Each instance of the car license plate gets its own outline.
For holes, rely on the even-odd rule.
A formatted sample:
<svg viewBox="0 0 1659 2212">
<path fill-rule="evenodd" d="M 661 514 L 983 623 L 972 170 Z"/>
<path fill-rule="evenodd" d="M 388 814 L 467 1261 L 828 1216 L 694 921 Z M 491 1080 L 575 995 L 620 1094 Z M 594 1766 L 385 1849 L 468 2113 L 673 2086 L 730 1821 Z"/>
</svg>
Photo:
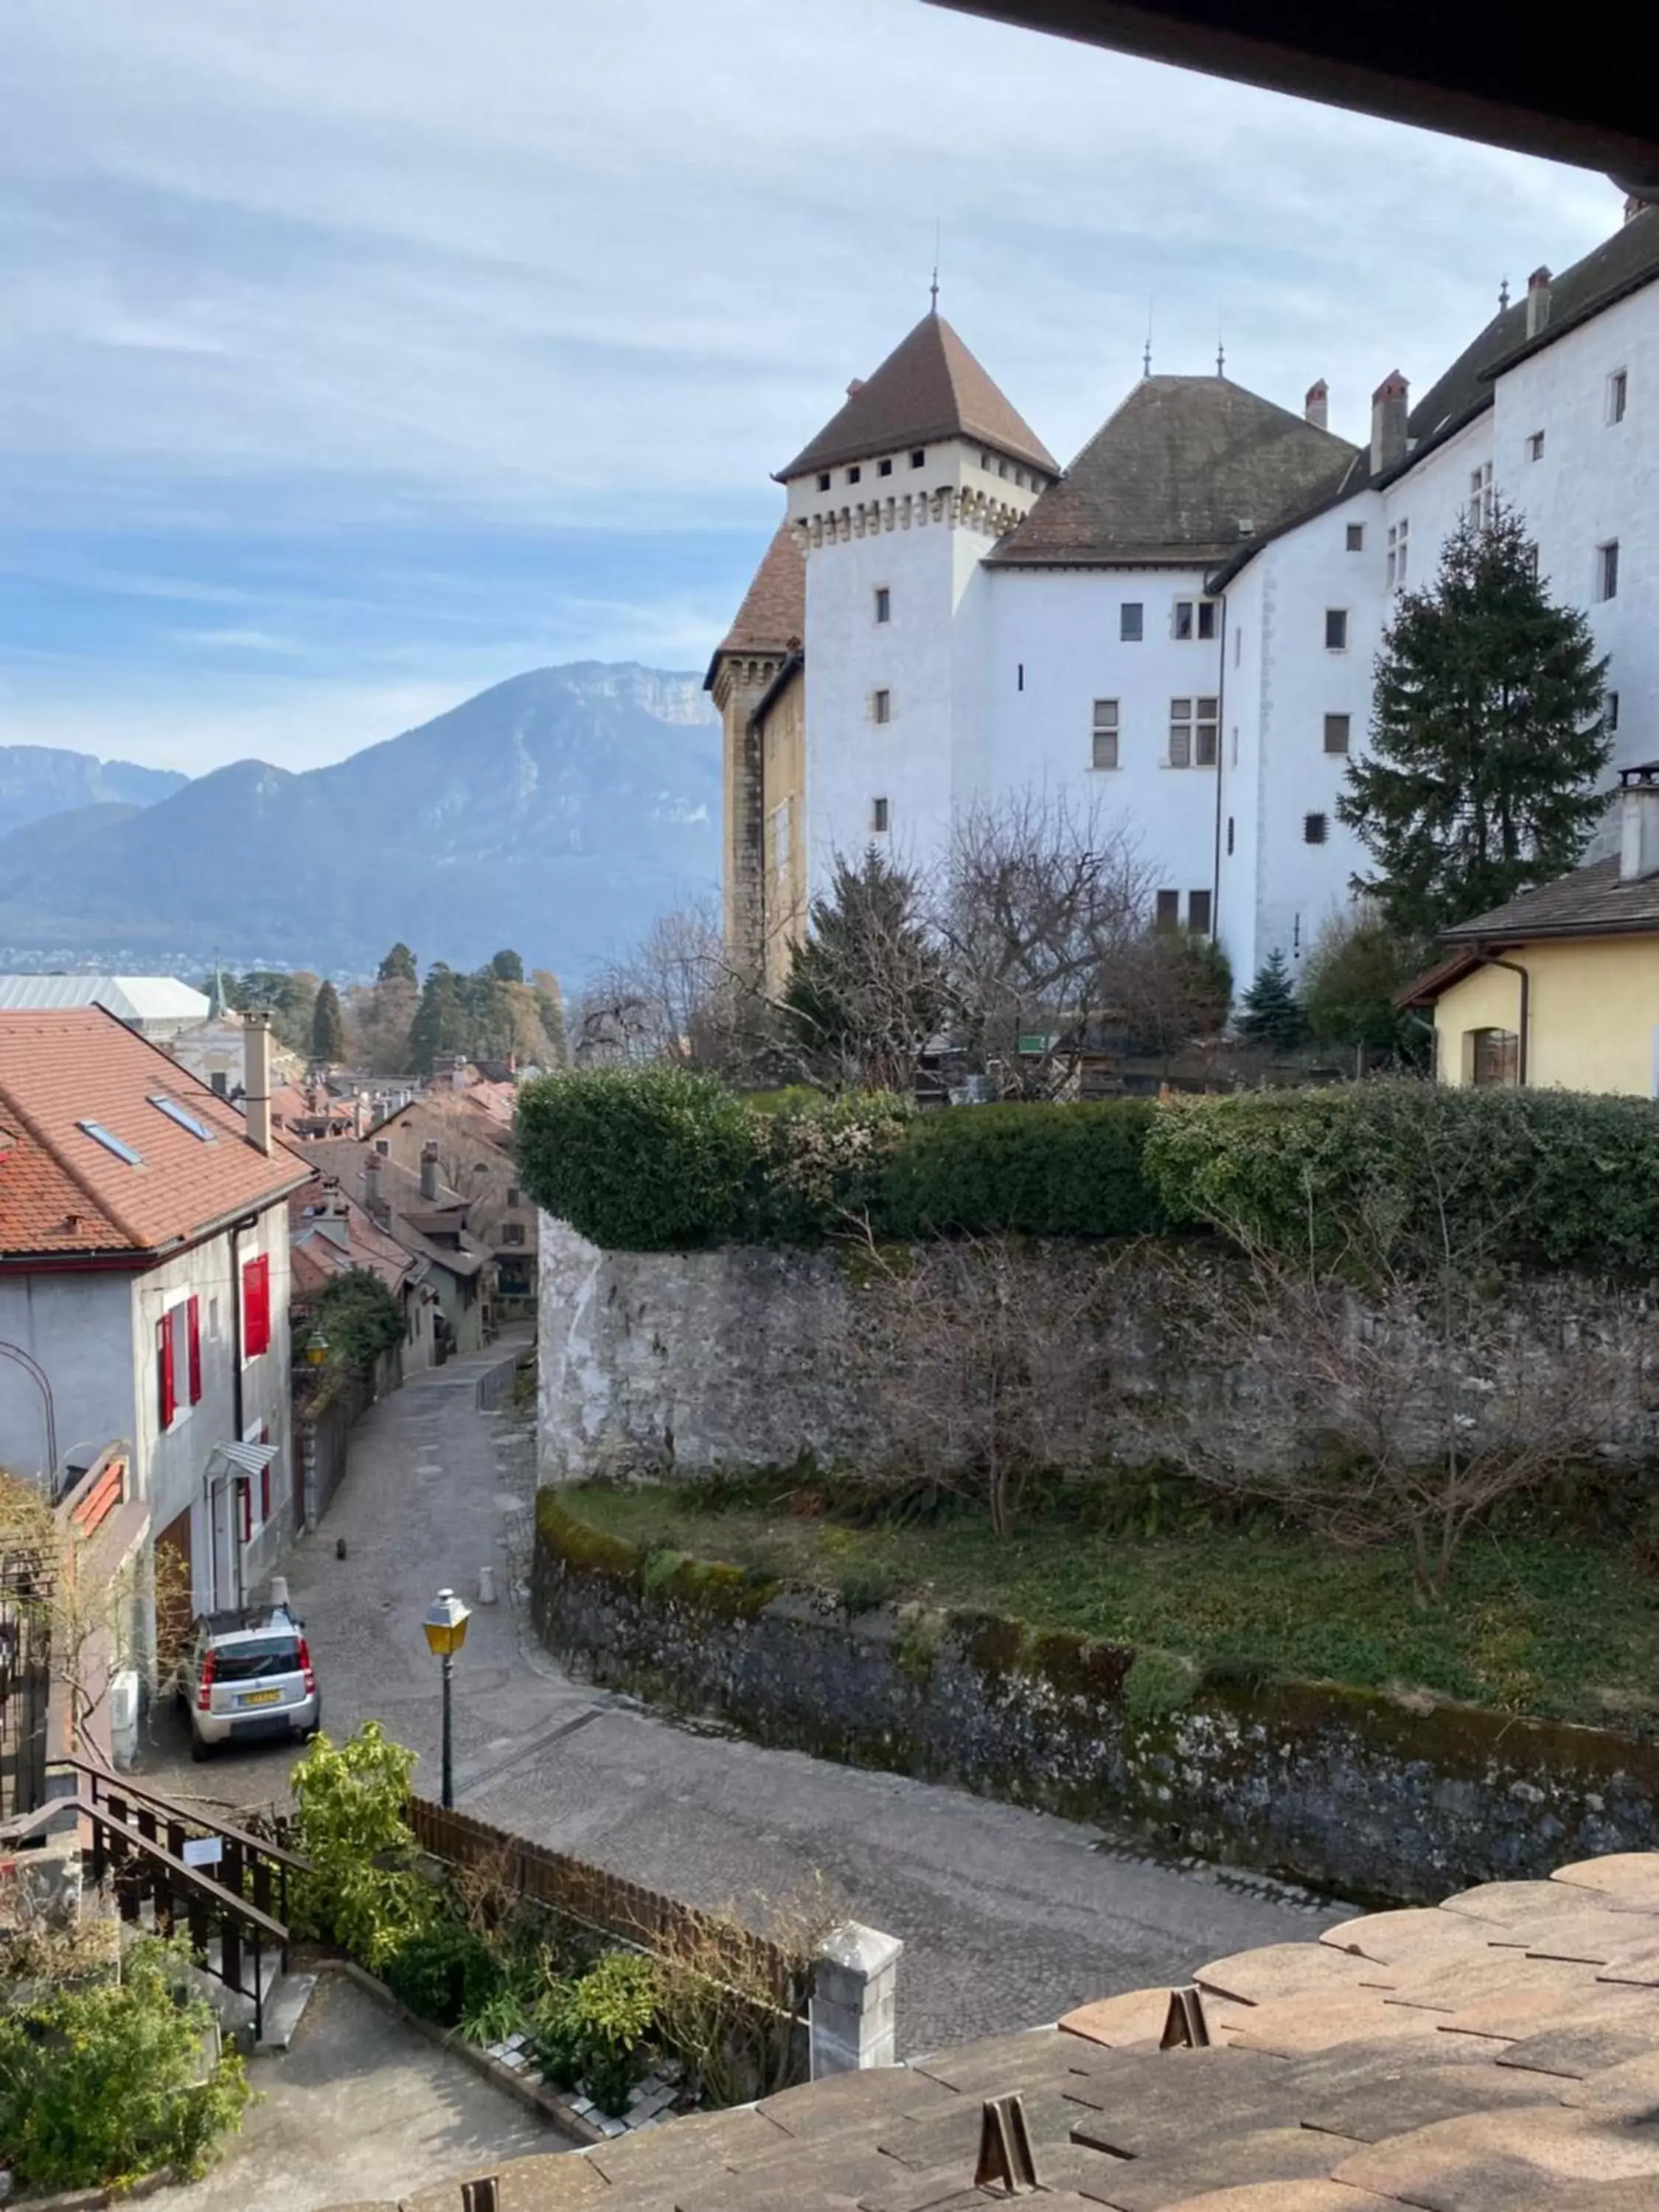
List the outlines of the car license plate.
<svg viewBox="0 0 1659 2212">
<path fill-rule="evenodd" d="M 279 1701 L 282 1694 L 278 1689 L 271 1688 L 239 1694 L 238 1707 L 246 1707 L 273 1704 Z"/>
</svg>

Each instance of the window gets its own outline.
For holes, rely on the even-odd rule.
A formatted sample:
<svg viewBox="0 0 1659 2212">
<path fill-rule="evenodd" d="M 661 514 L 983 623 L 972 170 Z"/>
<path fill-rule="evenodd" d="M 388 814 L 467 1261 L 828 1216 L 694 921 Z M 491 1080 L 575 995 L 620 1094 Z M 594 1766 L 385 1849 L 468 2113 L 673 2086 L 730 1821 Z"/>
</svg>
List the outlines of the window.
<svg viewBox="0 0 1659 2212">
<path fill-rule="evenodd" d="M 818 473 L 817 481 L 817 489 L 821 492 L 826 492 L 830 489 L 831 477 L 828 471 Z"/>
<path fill-rule="evenodd" d="M 1350 750 L 1351 716 L 1346 714 L 1327 714 L 1323 719 L 1323 749 L 1326 754 L 1346 756 Z"/>
<path fill-rule="evenodd" d="M 877 624 L 885 624 L 890 621 L 890 589 L 886 586 L 877 586 L 874 591 L 874 619 Z"/>
<path fill-rule="evenodd" d="M 914 449 L 909 455 L 910 465 L 913 469 L 920 469 L 925 465 L 926 453 L 925 449 Z"/>
<path fill-rule="evenodd" d="M 1601 600 L 1609 600 L 1617 596 L 1619 582 L 1619 544 L 1616 540 L 1605 543 L 1597 548 L 1597 598 Z"/>
<path fill-rule="evenodd" d="M 988 451 L 981 449 L 979 458 L 979 463 L 981 469 L 988 472 L 993 465 L 992 458 Z"/>
<path fill-rule="evenodd" d="M 1626 416 L 1627 396 L 1627 372 L 1621 368 L 1609 375 L 1607 381 L 1607 422 L 1609 426 L 1620 422 Z"/>
<path fill-rule="evenodd" d="M 1178 927 L 1180 916 L 1180 892 L 1176 890 L 1160 890 L 1156 893 L 1155 908 L 1155 927 L 1161 931 L 1170 931 Z"/>
<path fill-rule="evenodd" d="M 1009 465 L 1006 459 L 1000 459 L 998 463 L 998 472 L 1000 478 L 1006 479 L 1010 474 Z"/>
<path fill-rule="evenodd" d="M 890 830 L 890 803 L 885 796 L 878 796 L 872 799 L 871 830 L 873 834 L 884 835 Z"/>
<path fill-rule="evenodd" d="M 1230 816 L 1227 819 L 1226 830 L 1226 851 L 1229 857 L 1232 856 L 1235 850 L 1235 818 Z"/>
<path fill-rule="evenodd" d="M 215 1095 L 223 1098 L 228 1097 L 228 1085 L 227 1073 L 223 1071 L 212 1071 L 210 1075 L 210 1085 Z"/>
<path fill-rule="evenodd" d="M 1141 642 L 1143 636 L 1144 607 L 1142 603 L 1124 603 L 1120 609 L 1120 641 Z"/>
<path fill-rule="evenodd" d="M 270 1342 L 270 1260 L 267 1255 L 249 1259 L 242 1268 L 243 1358 L 249 1360 L 268 1351 Z"/>
<path fill-rule="evenodd" d="M 1609 733 L 1616 732 L 1619 727 L 1620 710 L 1620 694 L 1616 690 L 1606 693 L 1604 703 L 1604 728 Z"/>
<path fill-rule="evenodd" d="M 1024 687 L 1024 670 L 1023 661 L 1017 664 L 1017 691 L 1023 693 Z"/>
<path fill-rule="evenodd" d="M 1234 641 L 1234 665 L 1237 669 L 1240 665 L 1242 655 L 1242 626 L 1236 626 Z"/>
<path fill-rule="evenodd" d="M 1527 453 L 1528 461 L 1535 463 L 1543 458 L 1546 447 L 1546 433 L 1541 429 L 1530 434 L 1527 441 Z"/>
<path fill-rule="evenodd" d="M 161 1317 L 157 1324 L 157 1411 L 160 1427 L 164 1431 L 171 1426 L 177 1412 L 175 1317 L 171 1310 Z"/>
<path fill-rule="evenodd" d="M 90 1120 L 82 1120 L 76 1125 L 83 1133 L 125 1163 L 136 1167 L 143 1164 L 142 1155 L 134 1148 L 113 1134 L 100 1122 Z"/>
<path fill-rule="evenodd" d="M 390 1140 L 383 1139 L 376 1139 L 374 1146 L 375 1153 L 381 1158 L 387 1158 L 390 1154 Z"/>
<path fill-rule="evenodd" d="M 1173 634 L 1177 641 L 1212 640 L 1216 634 L 1216 604 L 1212 601 L 1177 600 L 1174 603 Z"/>
<path fill-rule="evenodd" d="M 878 476 L 884 477 L 890 477 L 893 471 L 893 464 L 891 459 L 883 459 L 878 463 Z"/>
<path fill-rule="evenodd" d="M 879 689 L 873 693 L 872 702 L 872 714 L 874 721 L 878 725 L 886 725 L 891 721 L 891 702 L 890 690 Z"/>
<path fill-rule="evenodd" d="M 1097 769 L 1116 769 L 1119 766 L 1119 702 L 1115 699 L 1097 699 L 1093 703 L 1092 745 L 1092 767 Z"/>
<path fill-rule="evenodd" d="M 516 1209 L 522 1204 L 522 1194 L 519 1186 L 510 1186 L 507 1190 L 506 1202 L 508 1209 Z"/>
<path fill-rule="evenodd" d="M 1328 817 L 1322 812 L 1311 812 L 1304 815 L 1304 840 L 1307 845 L 1322 845 L 1327 842 L 1328 830 Z"/>
<path fill-rule="evenodd" d="M 1357 552 L 1364 550 L 1364 525 L 1358 523 L 1349 523 L 1346 530 L 1346 544 L 1347 551 Z"/>
<path fill-rule="evenodd" d="M 525 1241 L 525 1231 L 522 1223 L 508 1222 L 502 1224 L 501 1232 L 501 1240 L 504 1245 L 522 1245 Z"/>
<path fill-rule="evenodd" d="M 858 464 L 847 468 L 846 481 L 848 485 L 857 485 L 861 480 L 861 468 Z"/>
<path fill-rule="evenodd" d="M 1214 697 L 1183 697 L 1170 700 L 1168 765 L 1179 768 L 1215 766 L 1217 762 L 1218 725 L 1218 700 Z"/>
<path fill-rule="evenodd" d="M 1492 464 L 1489 460 L 1470 473 L 1469 498 L 1466 512 L 1468 523 L 1476 528 L 1489 526 L 1493 519 L 1495 500 Z"/>
<path fill-rule="evenodd" d="M 1409 542 L 1409 523 L 1403 520 L 1389 526 L 1387 537 L 1386 586 L 1392 589 L 1403 586 L 1407 572 Z"/>
<path fill-rule="evenodd" d="M 1190 890 L 1188 902 L 1188 927 L 1195 934 L 1208 936 L 1211 928 L 1212 894 L 1208 889 Z"/>
<path fill-rule="evenodd" d="M 1328 609 L 1325 615 L 1325 643 L 1328 650 L 1342 651 L 1346 649 L 1348 640 L 1348 612 L 1342 609 Z"/>
<path fill-rule="evenodd" d="M 1514 1085 L 1518 1082 L 1519 1035 L 1498 1028 L 1481 1028 L 1464 1033 L 1465 1080 L 1476 1086 Z"/>
<path fill-rule="evenodd" d="M 149 1102 L 179 1127 L 204 1143 L 216 1142 L 216 1133 L 179 1103 L 168 1096 L 157 1094 L 149 1096 Z"/>
</svg>

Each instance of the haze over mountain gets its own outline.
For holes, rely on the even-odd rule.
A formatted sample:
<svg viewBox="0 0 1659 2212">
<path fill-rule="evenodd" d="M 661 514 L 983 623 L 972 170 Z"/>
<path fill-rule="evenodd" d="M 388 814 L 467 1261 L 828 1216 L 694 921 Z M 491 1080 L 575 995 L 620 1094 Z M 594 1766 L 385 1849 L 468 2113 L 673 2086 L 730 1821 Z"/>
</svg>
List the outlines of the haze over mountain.
<svg viewBox="0 0 1659 2212">
<path fill-rule="evenodd" d="M 217 769 L 136 811 L 113 791 L 0 839 L 0 946 L 8 960 L 158 964 L 270 962 L 337 972 L 368 971 L 398 939 L 422 957 L 470 968 L 506 945 L 574 978 L 678 899 L 710 891 L 718 880 L 719 726 L 696 675 L 590 662 L 530 672 L 491 688 L 430 722 L 328 767 L 298 774 L 253 760 Z"/>
<path fill-rule="evenodd" d="M 46 746 L 0 744 L 0 836 L 69 810 L 105 804 L 141 807 L 163 800 L 186 783 L 184 775 L 118 760 L 105 761 L 81 752 Z"/>
</svg>

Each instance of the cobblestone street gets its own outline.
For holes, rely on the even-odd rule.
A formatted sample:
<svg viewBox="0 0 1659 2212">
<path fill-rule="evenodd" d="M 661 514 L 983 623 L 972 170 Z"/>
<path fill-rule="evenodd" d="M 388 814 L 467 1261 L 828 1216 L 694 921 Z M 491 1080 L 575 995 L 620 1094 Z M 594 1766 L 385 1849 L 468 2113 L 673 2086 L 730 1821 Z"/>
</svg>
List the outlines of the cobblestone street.
<svg viewBox="0 0 1659 2212">
<path fill-rule="evenodd" d="M 1338 1916 L 1249 1885 L 1113 1854 L 1090 1827 L 890 1775 L 843 1767 L 659 1717 L 624 1698 L 572 1680 L 538 1644 L 514 1594 L 528 1555 L 535 1454 L 526 1416 L 476 1411 L 475 1379 L 511 1346 L 422 1376 L 374 1408 L 355 1433 L 351 1469 L 318 1531 L 289 1559 L 289 1586 L 316 1655 L 328 1729 L 337 1735 L 371 1715 L 422 1754 L 419 1786 L 437 1795 L 438 1673 L 422 1638 L 420 1618 L 434 1591 L 447 1583 L 476 1604 L 480 1567 L 495 1567 L 499 1602 L 476 1608 L 456 1674 L 456 1802 L 497 1823 L 694 1900 L 719 1904 L 786 1894 L 823 1874 L 850 1914 L 903 1938 L 899 2037 L 905 2053 L 1053 2019 L 1070 2006 L 1114 1990 L 1177 1978 L 1206 1958 L 1311 1934 Z M 289 1749 L 252 1748 L 193 1767 L 181 1724 L 163 1713 L 143 1766 L 179 1793 L 249 1805 L 284 1796 Z"/>
</svg>

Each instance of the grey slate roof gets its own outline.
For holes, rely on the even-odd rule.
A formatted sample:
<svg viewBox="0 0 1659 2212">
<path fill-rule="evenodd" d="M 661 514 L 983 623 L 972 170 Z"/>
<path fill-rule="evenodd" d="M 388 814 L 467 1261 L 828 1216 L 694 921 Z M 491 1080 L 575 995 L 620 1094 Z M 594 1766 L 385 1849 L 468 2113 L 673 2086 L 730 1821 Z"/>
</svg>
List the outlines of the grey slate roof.
<svg viewBox="0 0 1659 2212">
<path fill-rule="evenodd" d="M 1030 464 L 1048 474 L 1058 473 L 1058 464 L 948 323 L 933 311 L 915 326 L 869 378 L 851 389 L 845 403 L 816 437 L 778 473 L 777 481 L 958 436 L 982 442 L 1003 455 Z"/>
<path fill-rule="evenodd" d="M 1621 881 L 1618 857 L 1583 866 L 1441 933 L 1448 945 L 1496 939 L 1521 939 L 1537 937 L 1659 933 L 1659 873 Z"/>
<path fill-rule="evenodd" d="M 1363 463 L 1358 448 L 1223 377 L 1167 375 L 1145 378 L 990 557 L 994 566 L 1163 563 L 1195 565 L 1227 558 L 1257 538 L 1336 496 Z"/>
</svg>

